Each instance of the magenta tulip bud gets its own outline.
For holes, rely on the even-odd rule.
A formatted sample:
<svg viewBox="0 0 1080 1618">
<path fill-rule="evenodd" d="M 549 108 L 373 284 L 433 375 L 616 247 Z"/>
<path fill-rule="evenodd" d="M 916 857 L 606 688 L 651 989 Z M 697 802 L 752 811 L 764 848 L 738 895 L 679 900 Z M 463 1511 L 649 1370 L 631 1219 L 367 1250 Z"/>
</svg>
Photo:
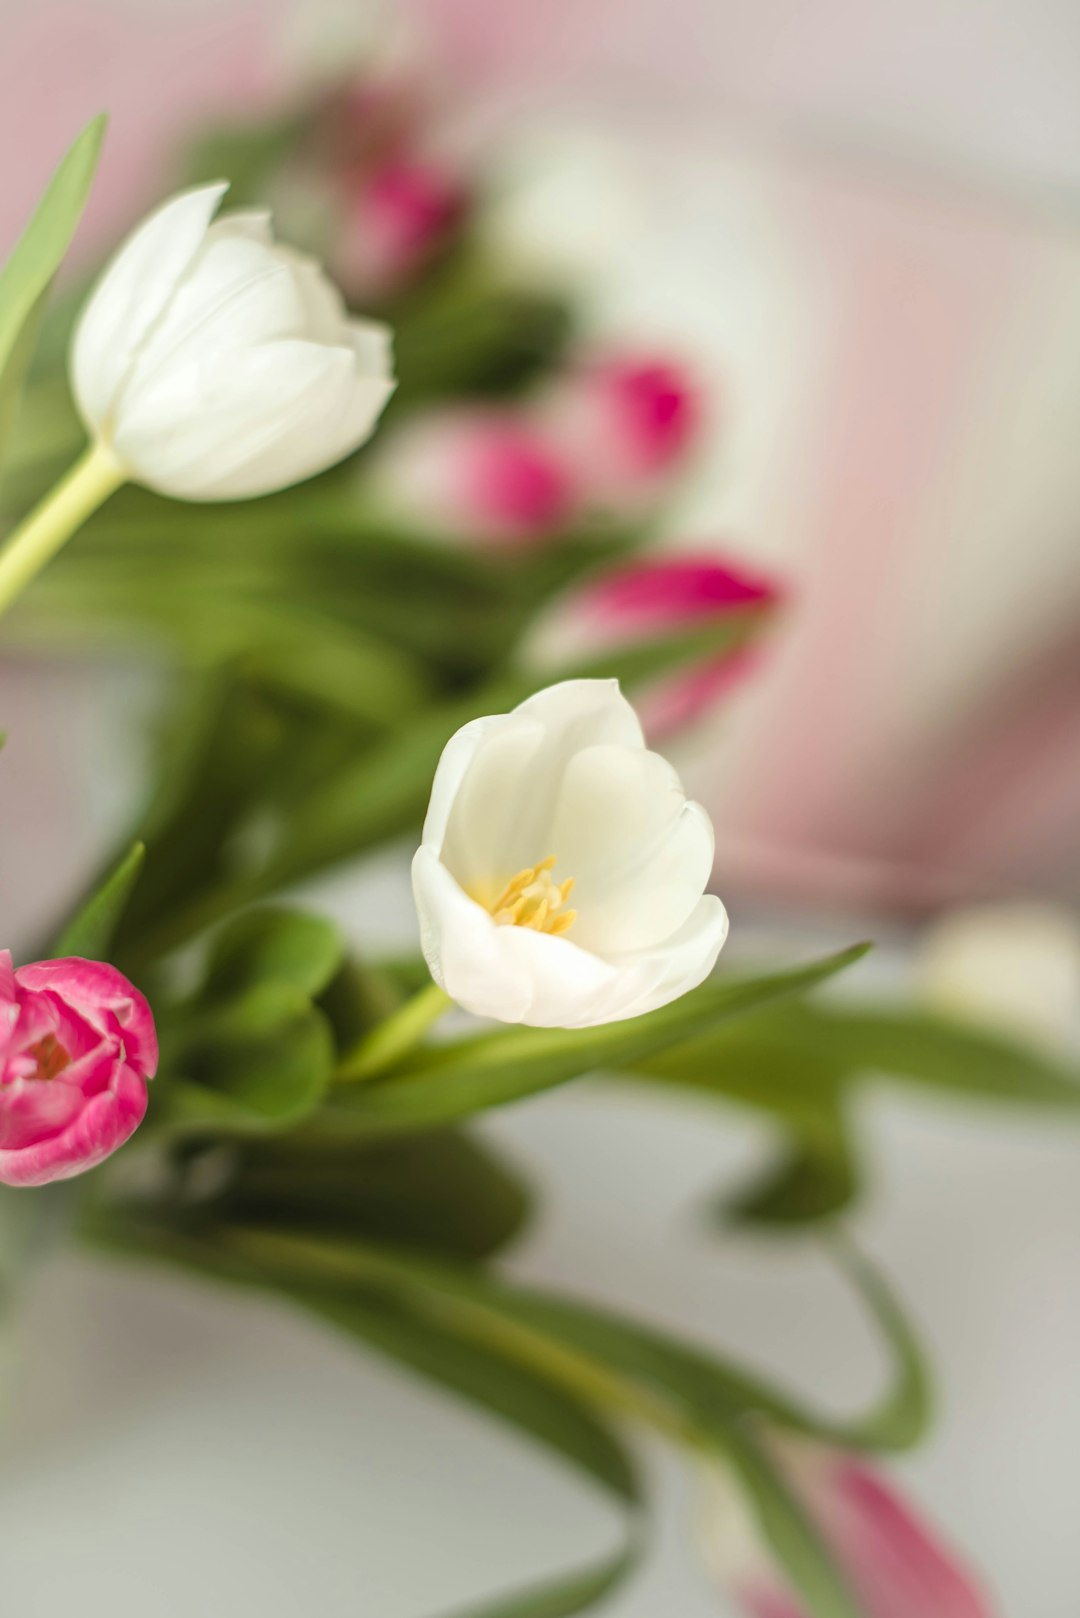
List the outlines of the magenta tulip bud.
<svg viewBox="0 0 1080 1618">
<path fill-rule="evenodd" d="M 445 243 L 462 221 L 468 206 L 468 192 L 458 177 L 431 162 L 396 156 L 354 179 L 346 200 L 347 217 L 335 267 L 343 285 L 353 297 L 379 297 L 399 289 L 417 275 Z"/>
<path fill-rule="evenodd" d="M 385 450 L 377 476 L 384 497 L 398 516 L 421 525 L 432 534 L 493 546 L 526 546 L 540 544 L 566 530 L 577 512 L 576 487 L 571 470 L 540 428 L 514 412 L 491 409 L 458 409 L 434 413 L 410 423 Z"/>
<path fill-rule="evenodd" d="M 130 1137 L 144 1117 L 148 1101 L 147 1082 L 157 1070 L 158 1049 L 153 1017 L 145 997 L 114 967 L 74 957 L 34 963 L 14 970 L 9 952 L 2 951 L 0 963 L 0 1182 L 15 1186 L 37 1186 L 78 1175 L 98 1165 Z"/>
<path fill-rule="evenodd" d="M 958 1560 L 875 1472 L 847 1453 L 807 1442 L 786 1440 L 772 1448 L 773 1457 L 780 1460 L 787 1482 L 823 1538 L 866 1618 L 992 1618 L 992 1608 Z M 803 1602 L 768 1549 L 748 1503 L 725 1472 L 709 1470 L 702 1505 L 701 1540 L 704 1559 L 717 1582 L 749 1618 L 812 1618 Z"/>
<path fill-rule="evenodd" d="M 602 359 L 583 365 L 554 387 L 545 405 L 545 414 L 579 470 L 587 503 L 614 512 L 634 512 L 660 498 L 698 440 L 702 423 L 701 399 L 689 375 L 673 361 L 626 355 Z"/>
<path fill-rule="evenodd" d="M 775 583 L 707 552 L 645 558 L 604 570 L 555 600 L 536 622 L 523 650 L 527 663 L 545 673 L 566 667 L 581 657 L 696 628 L 710 620 L 722 620 L 748 608 L 776 606 L 783 593 Z M 650 740 L 667 737 L 697 721 L 739 686 L 757 663 L 757 648 L 749 647 L 707 656 L 635 691 L 635 703 Z"/>
</svg>

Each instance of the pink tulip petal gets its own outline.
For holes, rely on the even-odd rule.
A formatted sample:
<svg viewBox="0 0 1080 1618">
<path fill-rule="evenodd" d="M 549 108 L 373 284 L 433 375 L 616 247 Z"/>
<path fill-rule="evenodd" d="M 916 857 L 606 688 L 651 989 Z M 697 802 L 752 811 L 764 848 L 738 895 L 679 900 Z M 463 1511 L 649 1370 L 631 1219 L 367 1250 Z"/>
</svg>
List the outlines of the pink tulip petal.
<svg viewBox="0 0 1080 1618">
<path fill-rule="evenodd" d="M 100 1163 L 128 1139 L 146 1114 L 148 1080 L 157 1069 L 158 1049 L 152 1014 L 143 996 L 113 967 L 75 957 L 35 963 L 13 970 L 9 953 L 0 952 L 0 1181 L 14 1186 L 35 1186 L 80 1174 Z"/>
</svg>

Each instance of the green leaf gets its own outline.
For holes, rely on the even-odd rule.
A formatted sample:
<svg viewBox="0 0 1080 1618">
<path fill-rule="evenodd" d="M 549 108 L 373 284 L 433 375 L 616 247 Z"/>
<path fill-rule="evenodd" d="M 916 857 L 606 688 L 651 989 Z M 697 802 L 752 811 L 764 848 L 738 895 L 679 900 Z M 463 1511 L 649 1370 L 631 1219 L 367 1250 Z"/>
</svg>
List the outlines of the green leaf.
<svg viewBox="0 0 1080 1618">
<path fill-rule="evenodd" d="M 892 1373 L 884 1394 L 868 1411 L 847 1420 L 819 1414 L 736 1364 L 617 1314 L 502 1281 L 476 1269 L 447 1264 L 366 1243 L 311 1239 L 281 1230 L 216 1228 L 215 1244 L 226 1253 L 233 1245 L 287 1284 L 299 1283 L 351 1293 L 386 1286 L 408 1297 L 431 1300 L 485 1342 L 498 1343 L 530 1362 L 610 1390 L 626 1384 L 671 1413 L 671 1421 L 707 1438 L 715 1431 L 759 1416 L 789 1430 L 848 1449 L 906 1448 L 922 1434 L 928 1417 L 927 1377 L 917 1345 L 898 1305 L 870 1263 L 847 1247 L 834 1245 L 830 1250 L 858 1291 L 890 1353 Z"/>
<path fill-rule="evenodd" d="M 207 967 L 204 993 L 213 999 L 231 998 L 265 982 L 287 984 L 312 999 L 324 990 L 342 965 L 343 947 L 337 927 L 324 919 L 298 910 L 270 906 L 249 910 L 228 923 L 214 938 Z"/>
<path fill-rule="evenodd" d="M 371 1144 L 348 1139 L 305 1148 L 289 1138 L 253 1143 L 242 1150 L 217 1215 L 236 1223 L 285 1228 L 330 1238 L 348 1236 L 466 1259 L 483 1259 L 506 1245 L 521 1229 L 529 1209 L 529 1197 L 506 1166 L 474 1140 L 460 1133 L 446 1132 Z"/>
<path fill-rule="evenodd" d="M 795 1590 L 802 1596 L 814 1618 L 873 1618 L 856 1598 L 823 1539 L 759 1438 L 749 1427 L 727 1432 L 718 1447 L 729 1461 L 753 1510 L 764 1536 Z"/>
<path fill-rule="evenodd" d="M 308 1274 L 291 1280 L 271 1267 L 241 1256 L 213 1230 L 204 1240 L 131 1220 L 113 1211 L 97 1209 L 88 1233 L 112 1250 L 165 1259 L 202 1272 L 281 1294 L 346 1334 L 529 1436 L 609 1496 L 625 1515 L 625 1543 L 595 1566 L 558 1577 L 522 1593 L 470 1607 L 467 1618 L 571 1618 L 614 1589 L 634 1567 L 640 1552 L 640 1489 L 635 1469 L 625 1446 L 604 1417 L 573 1391 L 476 1336 L 466 1319 L 437 1301 L 379 1286 L 360 1291 L 321 1286 Z"/>
<path fill-rule="evenodd" d="M 336 1092 L 318 1121 L 330 1130 L 353 1129 L 372 1134 L 424 1129 L 456 1121 L 485 1109 L 514 1102 L 587 1072 L 628 1068 L 670 1045 L 777 998 L 806 991 L 859 959 L 869 946 L 859 945 L 811 964 L 771 976 L 745 980 L 713 979 L 667 1006 L 637 1018 L 581 1030 L 504 1029 L 426 1051 L 405 1070 L 389 1074 L 384 1080 Z"/>
<path fill-rule="evenodd" d="M 51 283 L 65 255 L 81 215 L 95 171 L 107 120 L 100 115 L 87 126 L 63 159 L 35 213 L 0 273 L 0 442 L 5 437 L 13 419 Z"/>
<path fill-rule="evenodd" d="M 631 1540 L 613 1556 L 594 1566 L 543 1585 L 523 1594 L 455 1612 L 451 1618 L 567 1618 L 590 1609 L 617 1589 L 639 1561 L 639 1549 Z"/>
<path fill-rule="evenodd" d="M 184 157 L 182 179 L 185 186 L 202 185 L 227 177 L 230 183 L 228 203 L 231 208 L 265 205 L 269 199 L 269 190 L 275 176 L 295 150 L 304 133 L 308 120 L 306 109 L 290 109 L 283 115 L 222 128 L 213 128 L 201 133 Z"/>
<path fill-rule="evenodd" d="M 773 1031 L 773 1037 L 785 1039 L 793 1048 L 809 1051 L 846 1068 L 853 1077 L 883 1074 L 966 1097 L 1070 1110 L 1080 1106 L 1080 1075 L 1073 1066 L 1035 1044 L 919 1009 L 786 1008 Z"/>
<path fill-rule="evenodd" d="M 326 1020 L 302 992 L 285 983 L 262 982 L 218 1013 L 200 1015 L 191 1032 L 178 1036 L 179 1049 L 163 1037 L 162 1072 L 156 1091 L 155 1123 L 175 1131 L 249 1134 L 289 1128 L 308 1116 L 318 1105 L 328 1090 L 335 1059 L 334 1043 Z"/>
<path fill-rule="evenodd" d="M 299 1284 L 285 1289 L 301 1303 L 432 1380 L 507 1420 L 547 1446 L 584 1475 L 629 1505 L 638 1499 L 638 1485 L 630 1459 L 608 1425 L 576 1395 L 484 1341 L 453 1311 L 415 1292 L 406 1296 L 378 1289 L 346 1293 Z"/>
<path fill-rule="evenodd" d="M 735 1197 L 717 1199 L 716 1216 L 723 1224 L 774 1226 L 783 1227 L 828 1219 L 848 1208 L 857 1195 L 859 1180 L 856 1160 L 846 1122 L 839 1108 L 831 1112 L 823 1108 L 818 1128 L 791 1137 L 764 1173 Z"/>
<path fill-rule="evenodd" d="M 858 1172 L 843 1105 L 850 1075 L 846 1065 L 812 1048 L 774 1036 L 775 1022 L 786 1008 L 779 1008 L 767 1017 L 754 1016 L 673 1047 L 640 1063 L 624 1077 L 680 1088 L 770 1115 L 782 1123 L 785 1141 L 764 1175 L 731 1200 L 726 1193 L 716 1201 L 716 1217 L 726 1223 L 786 1225 L 831 1217 L 849 1205 L 858 1191 Z"/>
<path fill-rule="evenodd" d="M 406 1301 L 391 1294 L 358 1296 L 296 1289 L 291 1294 L 313 1311 L 428 1379 L 477 1404 L 548 1447 L 628 1509 L 626 1540 L 616 1553 L 586 1570 L 577 1570 L 521 1592 L 455 1611 L 454 1618 L 572 1618 L 615 1589 L 631 1571 L 641 1554 L 636 1522 L 639 1488 L 629 1456 L 611 1427 L 596 1410 L 531 1367 L 478 1340 L 467 1327 L 414 1299 Z"/>
<path fill-rule="evenodd" d="M 114 870 L 82 906 L 76 915 L 61 932 L 51 953 L 56 956 L 79 956 L 89 959 L 105 959 L 133 888 L 140 874 L 145 856 L 145 846 L 136 842 Z"/>
</svg>

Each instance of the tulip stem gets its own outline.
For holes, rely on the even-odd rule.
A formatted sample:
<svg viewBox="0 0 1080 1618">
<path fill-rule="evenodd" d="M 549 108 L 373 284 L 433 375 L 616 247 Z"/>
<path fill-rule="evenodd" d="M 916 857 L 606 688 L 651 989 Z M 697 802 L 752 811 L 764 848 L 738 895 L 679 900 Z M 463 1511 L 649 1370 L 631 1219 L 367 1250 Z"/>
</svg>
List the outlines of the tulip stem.
<svg viewBox="0 0 1080 1618">
<path fill-rule="evenodd" d="M 434 1023 L 453 1003 L 448 995 L 435 983 L 431 983 L 407 1001 L 346 1054 L 335 1076 L 339 1083 L 365 1082 L 382 1075 L 415 1047 Z"/>
<path fill-rule="evenodd" d="M 94 442 L 64 476 L 14 531 L 0 550 L 0 613 L 6 611 L 26 587 L 59 551 L 70 537 L 86 520 L 125 480 L 125 472 L 107 449 Z"/>
</svg>

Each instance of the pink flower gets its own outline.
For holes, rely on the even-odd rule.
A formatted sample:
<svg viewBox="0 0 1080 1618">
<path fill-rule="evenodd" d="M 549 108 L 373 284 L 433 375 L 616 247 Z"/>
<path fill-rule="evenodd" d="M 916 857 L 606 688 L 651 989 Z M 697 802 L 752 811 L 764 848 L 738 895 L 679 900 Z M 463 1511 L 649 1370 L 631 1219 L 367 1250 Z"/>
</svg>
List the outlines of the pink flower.
<svg viewBox="0 0 1080 1618">
<path fill-rule="evenodd" d="M 157 1070 L 158 1048 L 152 1012 L 143 996 L 114 967 L 73 957 L 35 963 L 13 970 L 10 952 L 2 951 L 0 963 L 0 1182 L 15 1186 L 35 1186 L 77 1175 L 99 1164 L 127 1140 L 142 1121 L 147 1105 L 147 1082 Z"/>
<path fill-rule="evenodd" d="M 345 202 L 346 218 L 336 264 L 342 283 L 353 297 L 386 295 L 406 283 L 428 263 L 462 221 L 468 205 L 467 189 L 458 177 L 434 163 L 415 158 L 392 157 L 369 172 L 359 172 L 350 183 Z"/>
<path fill-rule="evenodd" d="M 397 513 L 435 534 L 500 546 L 524 546 L 542 543 L 568 528 L 576 513 L 576 488 L 573 475 L 545 434 L 527 419 L 511 411 L 479 408 L 434 412 L 403 429 L 384 453 L 379 478 L 383 493 Z"/>
<path fill-rule="evenodd" d="M 782 597 L 777 584 L 705 551 L 642 559 L 607 569 L 556 600 L 537 621 L 525 647 L 525 659 L 544 672 L 563 668 L 576 657 L 666 636 L 727 617 L 753 607 L 774 607 Z M 692 724 L 742 683 L 758 661 L 757 648 L 749 647 L 702 657 L 700 661 L 657 680 L 634 698 L 650 739 L 667 736 Z"/>
<path fill-rule="evenodd" d="M 622 354 L 584 364 L 554 387 L 545 404 L 545 413 L 580 473 L 588 502 L 613 511 L 634 510 L 657 501 L 673 476 L 682 467 L 700 435 L 703 416 L 700 398 L 690 377 L 672 360 Z"/>
<path fill-rule="evenodd" d="M 874 1472 L 847 1453 L 811 1443 L 786 1439 L 774 1445 L 773 1456 L 781 1459 L 787 1481 L 822 1536 L 868 1618 L 991 1618 L 991 1607 L 957 1559 Z M 702 1547 L 705 1560 L 719 1583 L 751 1618 L 812 1618 L 766 1546 L 748 1505 L 725 1473 L 709 1471 L 704 1502 Z"/>
</svg>

